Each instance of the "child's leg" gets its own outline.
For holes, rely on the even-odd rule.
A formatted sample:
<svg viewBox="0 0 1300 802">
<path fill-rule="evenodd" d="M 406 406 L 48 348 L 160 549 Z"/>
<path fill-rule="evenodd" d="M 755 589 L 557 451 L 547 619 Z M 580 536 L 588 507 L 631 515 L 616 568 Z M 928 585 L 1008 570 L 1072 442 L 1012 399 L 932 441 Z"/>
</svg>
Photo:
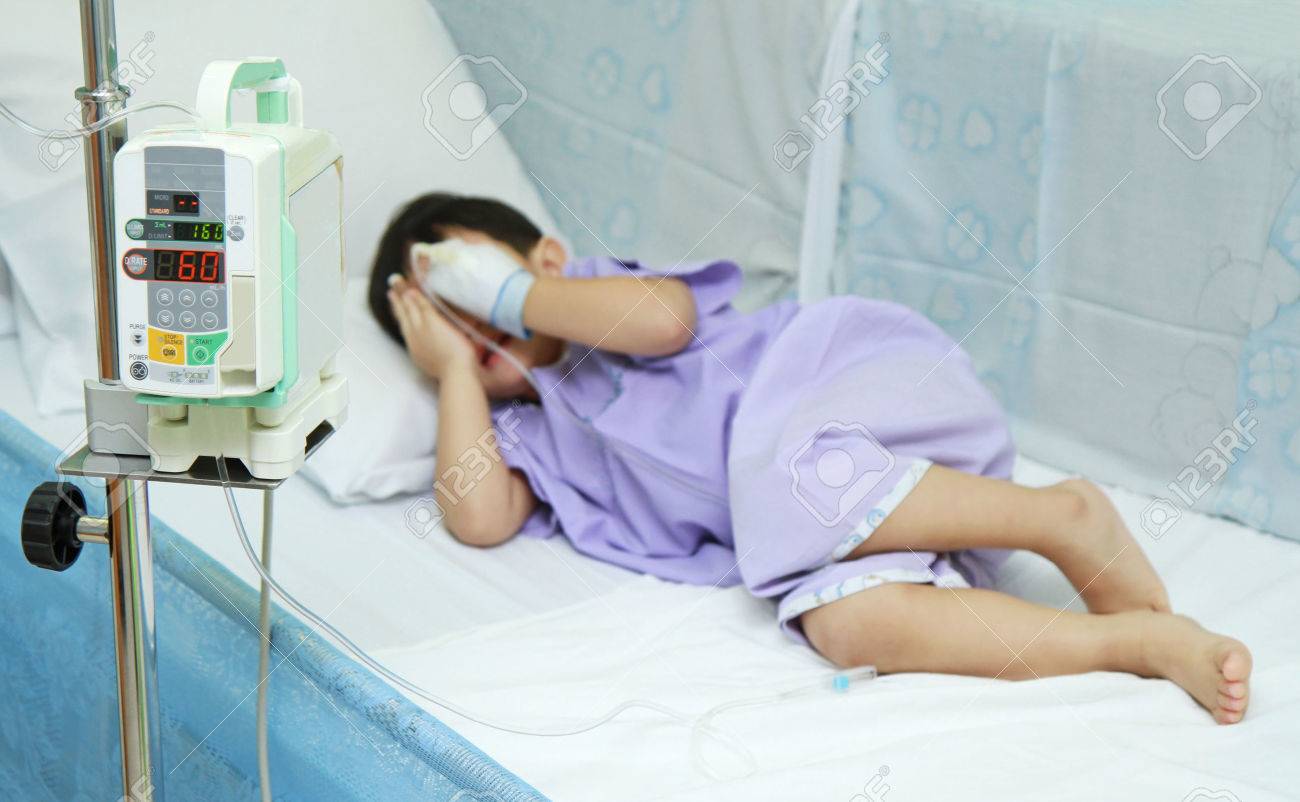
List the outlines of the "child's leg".
<svg viewBox="0 0 1300 802">
<path fill-rule="evenodd" d="M 1240 721 L 1246 708 L 1251 658 L 1244 644 L 1209 632 L 1187 618 L 1148 610 L 1100 615 L 1058 611 L 991 590 L 942 588 L 926 585 L 889 584 L 862 591 L 804 613 L 800 620 L 807 638 L 821 654 L 842 667 L 874 664 L 880 673 L 918 671 L 1023 679 L 1107 669 L 1170 679 L 1182 687 L 1224 724 Z"/>
<path fill-rule="evenodd" d="M 1031 550 L 1058 564 L 1093 613 L 1141 609 L 1169 611 L 1168 599 L 1162 582 L 1103 492 L 1087 481 L 1072 480 L 1044 488 L 1031 488 L 935 465 L 868 539 L 847 556 L 846 560 L 882 552 L 931 551 L 939 552 L 975 548 L 1007 548 Z"/>
</svg>

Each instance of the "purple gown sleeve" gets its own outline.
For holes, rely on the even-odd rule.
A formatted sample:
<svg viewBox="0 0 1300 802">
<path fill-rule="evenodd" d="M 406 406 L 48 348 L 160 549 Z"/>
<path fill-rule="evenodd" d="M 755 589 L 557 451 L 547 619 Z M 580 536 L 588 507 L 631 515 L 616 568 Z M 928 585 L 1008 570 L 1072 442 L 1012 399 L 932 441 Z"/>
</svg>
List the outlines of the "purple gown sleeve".
<svg viewBox="0 0 1300 802">
<path fill-rule="evenodd" d="M 532 453 L 529 446 L 552 441 L 550 433 L 546 431 L 546 422 L 540 407 L 532 404 L 517 405 L 512 403 L 504 403 L 493 407 L 491 414 L 497 434 L 499 450 L 503 460 L 509 467 L 523 473 L 539 503 L 521 528 L 519 534 L 534 537 L 547 538 L 559 532 L 559 526 L 548 491 L 547 473 L 537 454 Z"/>
<path fill-rule="evenodd" d="M 548 537 L 564 529 L 571 539 L 600 540 L 599 534 L 631 523 L 606 519 L 618 515 L 612 505 L 594 498 L 582 488 L 580 478 L 605 476 L 609 469 L 603 449 L 590 443 L 590 435 L 582 432 L 556 406 L 561 400 L 555 397 L 550 404 L 499 404 L 493 411 L 503 459 L 512 468 L 523 473 L 540 504 L 519 532 L 532 537 Z M 705 327 L 723 326 L 731 314 L 738 314 L 729 304 L 741 285 L 741 272 L 737 265 L 729 261 L 683 264 L 660 270 L 649 269 L 638 263 L 600 256 L 573 261 L 565 267 L 565 276 L 576 279 L 631 275 L 651 280 L 661 276 L 682 280 L 692 291 L 697 307 L 697 331 L 703 335 Z M 608 358 L 611 371 L 620 372 L 631 366 L 678 358 L 677 354 L 651 358 L 606 354 L 600 351 L 589 353 L 583 348 L 580 362 L 589 370 Z M 556 367 L 554 379 L 562 381 L 561 395 L 582 407 L 580 396 L 585 386 L 581 376 L 570 376 L 570 370 L 563 365 Z M 546 375 L 550 368 L 538 371 Z"/>
<path fill-rule="evenodd" d="M 574 261 L 565 267 L 565 275 L 575 278 L 589 278 L 624 275 L 631 275 L 646 279 L 669 277 L 683 281 L 693 292 L 697 306 L 697 314 L 700 319 L 727 307 L 740 288 L 742 279 L 741 269 L 733 262 L 724 260 L 708 262 L 685 263 L 661 268 L 650 268 L 631 260 L 619 260 L 608 257 L 591 257 Z"/>
</svg>

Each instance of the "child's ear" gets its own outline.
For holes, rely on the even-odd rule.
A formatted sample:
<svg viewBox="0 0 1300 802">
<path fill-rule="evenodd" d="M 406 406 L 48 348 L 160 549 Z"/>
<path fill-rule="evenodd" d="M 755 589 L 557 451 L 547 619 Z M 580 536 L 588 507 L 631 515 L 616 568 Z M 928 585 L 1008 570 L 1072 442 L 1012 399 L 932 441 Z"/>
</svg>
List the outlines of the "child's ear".
<svg viewBox="0 0 1300 802">
<path fill-rule="evenodd" d="M 534 247 L 530 255 L 530 263 L 540 274 L 557 277 L 562 275 L 563 269 L 569 258 L 566 248 L 558 239 L 548 236 L 543 236 Z"/>
</svg>

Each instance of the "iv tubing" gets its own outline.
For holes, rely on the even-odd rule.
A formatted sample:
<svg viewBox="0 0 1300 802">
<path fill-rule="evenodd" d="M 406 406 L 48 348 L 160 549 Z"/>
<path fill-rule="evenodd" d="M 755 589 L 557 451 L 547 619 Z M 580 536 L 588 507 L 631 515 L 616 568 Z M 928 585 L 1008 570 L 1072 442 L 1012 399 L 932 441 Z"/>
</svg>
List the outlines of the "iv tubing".
<svg viewBox="0 0 1300 802">
<path fill-rule="evenodd" d="M 266 585 L 290 608 L 335 639 L 349 654 L 394 685 L 444 710 L 481 725 L 507 733 L 537 737 L 563 737 L 589 732 L 611 721 L 626 711 L 639 708 L 656 712 L 692 730 L 691 751 L 693 762 L 711 776 L 717 777 L 699 753 L 701 737 L 707 737 L 741 756 L 749 766 L 749 774 L 757 768 L 757 762 L 750 751 L 739 740 L 714 726 L 711 719 L 730 709 L 776 702 L 819 690 L 828 690 L 832 687 L 828 677 L 800 687 L 760 698 L 734 701 L 718 705 L 698 716 L 691 716 L 649 700 L 634 699 L 622 702 L 600 716 L 573 726 L 549 729 L 541 729 L 497 722 L 482 718 L 448 700 L 435 695 L 401 677 L 373 659 L 350 639 L 301 602 L 275 580 L 257 557 L 240 513 L 223 456 L 218 456 L 216 463 L 229 510 L 246 557 Z M 874 666 L 835 674 L 848 681 L 875 678 Z"/>
<path fill-rule="evenodd" d="M 271 643 L 270 610 L 270 589 L 266 582 L 262 580 L 260 588 L 258 629 L 261 637 L 259 655 L 256 718 L 256 734 L 259 783 L 262 802 L 272 802 L 273 797 L 271 788 L 268 737 L 268 705 Z M 269 572 L 271 565 L 273 518 L 273 491 L 268 489 L 264 491 L 262 519 L 262 542 L 261 565 Z"/>
<path fill-rule="evenodd" d="M 198 119 L 197 113 L 189 107 L 174 101 L 152 101 L 121 109 L 107 115 L 90 126 L 74 126 L 64 130 L 50 129 L 43 129 L 28 122 L 11 110 L 4 102 L 0 100 L 0 114 L 28 133 L 45 139 L 76 139 L 94 134 L 127 116 L 139 112 L 152 109 L 165 108 L 181 111 L 193 119 Z"/>
</svg>

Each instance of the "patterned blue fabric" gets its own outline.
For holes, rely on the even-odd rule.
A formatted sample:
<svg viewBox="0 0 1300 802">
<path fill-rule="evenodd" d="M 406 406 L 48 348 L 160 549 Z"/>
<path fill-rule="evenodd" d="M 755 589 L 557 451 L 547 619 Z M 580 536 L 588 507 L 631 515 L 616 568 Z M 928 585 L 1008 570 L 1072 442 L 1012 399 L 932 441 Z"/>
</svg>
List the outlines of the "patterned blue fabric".
<svg viewBox="0 0 1300 802">
<path fill-rule="evenodd" d="M 1011 413 L 1020 451 L 1034 458 L 1163 497 L 1170 504 L 1150 532 L 1158 538 L 1188 505 L 1300 539 L 1300 459 L 1300 71 L 1292 44 L 1300 11 L 1281 3 L 1245 16 L 1211 0 L 1073 3 L 1032 0 L 862 0 L 852 58 L 883 42 L 889 74 L 849 116 L 835 260 L 809 266 L 800 284 L 900 301 L 929 315 L 971 353 L 984 379 Z M 465 54 L 496 55 L 528 90 L 528 98 L 501 127 L 579 252 L 673 262 L 745 187 L 754 191 L 694 255 L 735 259 L 747 272 L 746 296 L 764 270 L 791 270 L 809 165 L 829 151 L 818 146 L 800 168 L 771 170 L 770 146 L 786 129 L 819 140 L 801 117 L 825 91 L 818 78 L 841 0 L 818 3 L 585 0 L 561 5 L 514 0 L 489 4 L 431 0 Z M 1263 96 L 1210 152 L 1182 94 L 1194 80 L 1212 83 L 1229 106 Z M 1245 413 L 1258 440 L 1220 471 L 1207 447 Z M 499 82 L 494 64 L 477 63 L 474 73 L 491 99 Z M 1244 78 L 1213 58 L 1228 54 Z"/>
<path fill-rule="evenodd" d="M 1300 15 L 1280 7 L 1234 24 L 1203 2 L 1170 15 L 1168 4 L 1116 4 L 1076 14 L 1068 3 L 981 2 L 954 4 L 911 0 L 864 0 L 857 28 L 856 54 L 886 35 L 890 75 L 848 119 L 836 263 L 825 267 L 829 289 L 897 300 L 927 313 L 971 353 L 984 379 L 1012 414 L 1020 450 L 1031 457 L 1163 497 L 1171 506 L 1143 525 L 1160 538 L 1188 505 L 1300 540 L 1300 305 L 1300 63 L 1280 32 L 1296 30 Z M 1229 101 L 1263 98 L 1208 152 L 1173 121 L 1162 131 L 1157 98 L 1173 117 L 1189 114 L 1175 73 L 1185 64 Z M 1224 461 L 1205 450 L 1243 414 L 1257 442 Z M 1227 53 L 1244 76 L 1205 58 Z"/>
<path fill-rule="evenodd" d="M 764 3 L 758 14 L 753 0 L 571 0 L 561 4 L 519 0 L 495 0 L 491 3 L 431 0 L 494 109 L 519 97 L 504 72 L 526 90 L 526 98 L 500 125 L 537 185 L 538 193 L 579 255 L 628 257 L 663 265 L 725 257 L 743 263 L 749 272 L 788 282 L 796 262 L 805 183 L 801 174 L 784 169 L 773 159 L 773 145 L 811 104 L 828 26 L 825 12 L 840 0 Z"/>
<path fill-rule="evenodd" d="M 121 795 L 115 668 L 106 548 L 86 546 L 79 562 L 65 573 L 51 573 L 26 564 L 17 532 L 27 494 L 40 482 L 53 479 L 57 450 L 0 411 L 0 533 L 8 558 L 0 563 L 0 603 L 7 612 L 0 624 L 0 673 L 5 679 L 0 701 L 0 784 L 7 798 L 35 802 L 103 802 Z M 291 656 L 270 678 L 270 746 L 276 800 L 439 800 L 520 802 L 544 798 L 455 733 L 279 609 L 273 617 L 273 667 L 285 653 Z M 258 800 L 254 718 L 258 637 L 256 592 L 163 523 L 153 522 L 165 789 L 168 800 Z M 92 515 L 103 510 L 102 494 L 83 484 Z"/>
<path fill-rule="evenodd" d="M 657 213 L 640 201 L 637 194 L 651 194 L 662 177 L 666 157 L 661 142 L 673 103 L 670 87 L 680 84 L 682 36 L 672 35 L 690 9 L 686 2 L 666 2 L 640 16 L 636 37 L 622 37 L 621 45 L 604 37 L 591 38 L 592 31 L 613 29 L 640 10 L 623 3 L 584 3 L 567 6 L 562 14 L 547 5 L 511 0 L 490 4 L 451 2 L 435 4 L 460 46 L 492 54 L 527 87 L 529 97 L 508 124 L 513 143 L 519 137 L 532 157 L 525 161 L 555 194 L 540 190 L 553 215 L 581 254 L 604 255 L 602 243 L 625 255 L 644 247 Z M 479 65 L 473 74 L 490 96 L 501 81 L 493 64 Z M 589 124 L 596 118 L 618 121 L 615 132 Z M 563 169 L 581 164 L 587 169 Z M 583 228 L 574 215 L 592 229 Z"/>
</svg>

